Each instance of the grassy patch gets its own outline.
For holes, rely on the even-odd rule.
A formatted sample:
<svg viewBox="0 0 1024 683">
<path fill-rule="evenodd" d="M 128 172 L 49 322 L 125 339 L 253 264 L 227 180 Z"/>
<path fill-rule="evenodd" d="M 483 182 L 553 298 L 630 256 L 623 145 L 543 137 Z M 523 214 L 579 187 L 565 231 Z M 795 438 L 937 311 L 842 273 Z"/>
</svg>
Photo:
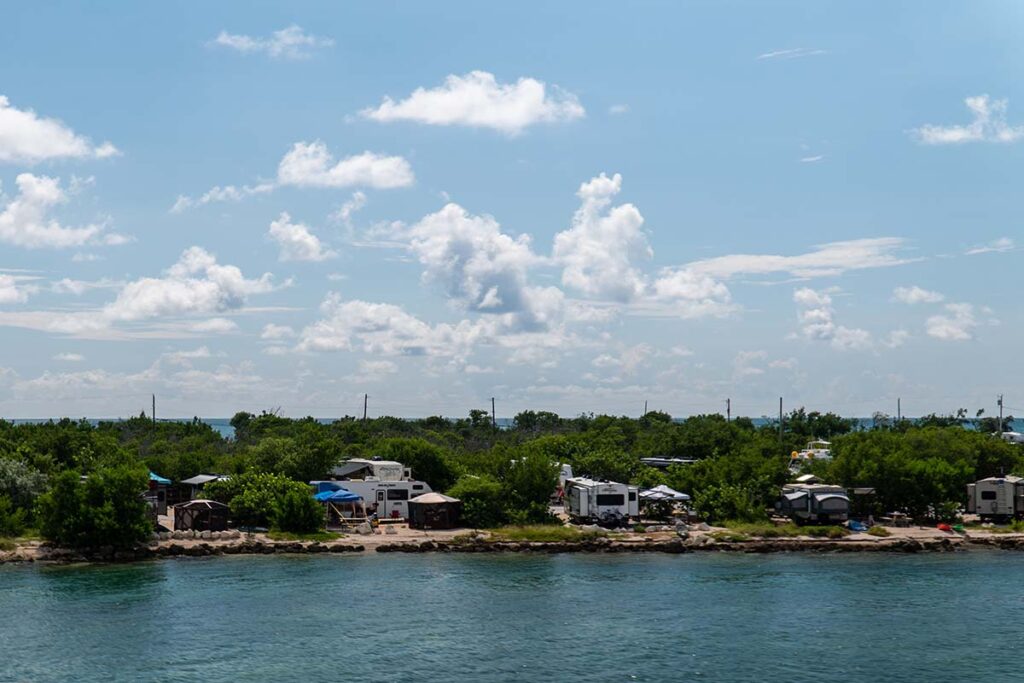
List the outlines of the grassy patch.
<svg viewBox="0 0 1024 683">
<path fill-rule="evenodd" d="M 506 526 L 490 530 L 491 540 L 523 542 L 554 542 L 587 540 L 607 536 L 606 532 L 591 531 L 585 532 L 575 528 L 555 525 L 527 525 L 525 526 Z"/>
<path fill-rule="evenodd" d="M 15 540 L 8 538 L 0 538 L 0 551 L 9 551 L 13 550 L 18 546 Z"/>
<path fill-rule="evenodd" d="M 747 537 L 768 539 L 775 538 L 792 538 L 802 536 L 836 539 L 846 537 L 850 532 L 846 528 L 838 526 L 801 526 L 791 523 L 780 525 L 774 525 L 770 523 L 749 523 L 728 521 L 723 524 L 731 534 Z"/>
<path fill-rule="evenodd" d="M 892 535 L 889 530 L 881 526 L 874 526 L 870 528 L 866 533 L 872 536 L 882 538 L 889 537 Z"/>
<path fill-rule="evenodd" d="M 290 532 L 271 530 L 266 534 L 270 539 L 278 541 L 310 541 L 327 542 L 343 538 L 344 534 L 326 531 L 321 531 L 303 534 Z"/>
<path fill-rule="evenodd" d="M 719 542 L 742 542 L 749 541 L 750 537 L 742 533 L 734 531 L 714 531 L 709 534 L 710 537 Z"/>
</svg>

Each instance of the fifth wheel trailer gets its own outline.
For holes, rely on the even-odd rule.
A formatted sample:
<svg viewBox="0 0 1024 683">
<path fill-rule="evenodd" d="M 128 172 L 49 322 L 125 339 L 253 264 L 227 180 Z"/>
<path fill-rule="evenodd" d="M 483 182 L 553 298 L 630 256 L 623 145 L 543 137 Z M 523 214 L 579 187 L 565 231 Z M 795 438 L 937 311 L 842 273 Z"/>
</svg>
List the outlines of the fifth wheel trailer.
<svg viewBox="0 0 1024 683">
<path fill-rule="evenodd" d="M 637 487 L 615 482 L 593 480 L 585 478 L 571 478 L 566 480 L 564 501 L 566 513 L 575 521 L 585 521 L 617 526 L 628 523 L 630 518 L 639 518 L 639 491 Z"/>
<path fill-rule="evenodd" d="M 967 485 L 968 493 L 967 512 L 978 514 L 982 521 L 1005 521 L 1024 518 L 1024 478 L 1010 475 L 1003 477 L 990 477 Z"/>
</svg>

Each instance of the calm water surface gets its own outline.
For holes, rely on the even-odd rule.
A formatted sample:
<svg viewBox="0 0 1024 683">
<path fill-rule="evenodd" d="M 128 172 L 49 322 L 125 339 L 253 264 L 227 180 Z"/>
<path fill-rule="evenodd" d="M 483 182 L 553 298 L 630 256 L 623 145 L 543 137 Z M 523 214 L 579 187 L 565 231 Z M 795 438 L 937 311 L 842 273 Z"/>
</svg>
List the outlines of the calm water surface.
<svg viewBox="0 0 1024 683">
<path fill-rule="evenodd" d="M 418 556 L 242 557 L 167 561 L 111 567 L 0 567 L 0 681 L 540 681 L 555 680 L 606 681 L 922 681 L 1009 680 L 1018 669 L 1011 651 L 1024 640 L 1024 554 L 976 552 L 956 555 L 766 556 Z"/>
</svg>

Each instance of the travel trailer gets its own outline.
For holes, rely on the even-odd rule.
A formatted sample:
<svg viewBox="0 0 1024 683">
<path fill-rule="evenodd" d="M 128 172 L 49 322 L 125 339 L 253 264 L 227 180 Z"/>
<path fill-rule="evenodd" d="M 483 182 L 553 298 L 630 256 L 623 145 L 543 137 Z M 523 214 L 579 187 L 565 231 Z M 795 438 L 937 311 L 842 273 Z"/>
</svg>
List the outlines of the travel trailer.
<svg viewBox="0 0 1024 683">
<path fill-rule="evenodd" d="M 992 477 L 980 480 L 967 486 L 968 493 L 967 512 L 978 514 L 982 521 L 1006 521 L 1024 518 L 1024 478 L 1010 475 L 1003 477 Z"/>
<path fill-rule="evenodd" d="M 793 451 L 791 455 L 790 470 L 794 472 L 798 471 L 806 463 L 818 460 L 831 460 L 831 446 L 830 442 L 822 440 L 815 440 L 807 444 L 806 448 L 800 451 Z"/>
<path fill-rule="evenodd" d="M 569 478 L 565 484 L 565 510 L 571 519 L 578 522 L 583 521 L 612 526 L 627 524 L 631 518 L 639 517 L 639 493 L 637 487 L 610 481 L 598 481 L 586 478 Z"/>
<path fill-rule="evenodd" d="M 847 521 L 850 509 L 850 500 L 845 489 L 839 486 L 816 483 L 794 483 L 783 486 L 780 498 L 775 507 L 780 514 L 787 515 L 797 524 L 812 523 L 841 523 Z"/>
<path fill-rule="evenodd" d="M 332 477 L 346 489 L 362 497 L 368 510 L 375 512 L 382 519 L 408 517 L 408 500 L 433 491 L 427 482 L 413 480 L 411 470 L 401 463 L 393 461 L 362 459 L 351 459 L 342 463 L 332 470 Z M 321 482 L 309 482 L 317 488 Z"/>
</svg>

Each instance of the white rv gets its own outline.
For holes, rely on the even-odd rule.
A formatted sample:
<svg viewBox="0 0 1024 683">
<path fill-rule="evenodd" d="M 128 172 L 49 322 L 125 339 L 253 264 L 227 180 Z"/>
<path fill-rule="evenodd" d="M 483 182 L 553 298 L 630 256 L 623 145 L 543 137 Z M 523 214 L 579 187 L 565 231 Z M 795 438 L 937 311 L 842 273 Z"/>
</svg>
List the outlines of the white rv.
<svg viewBox="0 0 1024 683">
<path fill-rule="evenodd" d="M 628 523 L 630 518 L 639 518 L 639 492 L 637 487 L 615 482 L 600 481 L 584 478 L 570 478 L 565 481 L 565 512 L 575 521 L 585 521 L 617 526 Z"/>
<path fill-rule="evenodd" d="M 1024 444 L 1024 433 L 1012 431 L 1001 432 L 1001 437 L 1003 440 L 1013 444 Z"/>
<path fill-rule="evenodd" d="M 1024 517 L 1024 478 L 1010 475 L 1003 477 L 990 477 L 967 485 L 968 492 L 967 513 L 977 513 L 982 521 L 1007 521 Z"/>
<path fill-rule="evenodd" d="M 335 467 L 332 474 L 337 482 L 346 489 L 362 497 L 368 510 L 375 512 L 380 519 L 408 518 L 408 499 L 433 491 L 427 482 L 413 480 L 411 470 L 401 463 L 393 461 L 361 459 L 350 459 Z"/>
</svg>

